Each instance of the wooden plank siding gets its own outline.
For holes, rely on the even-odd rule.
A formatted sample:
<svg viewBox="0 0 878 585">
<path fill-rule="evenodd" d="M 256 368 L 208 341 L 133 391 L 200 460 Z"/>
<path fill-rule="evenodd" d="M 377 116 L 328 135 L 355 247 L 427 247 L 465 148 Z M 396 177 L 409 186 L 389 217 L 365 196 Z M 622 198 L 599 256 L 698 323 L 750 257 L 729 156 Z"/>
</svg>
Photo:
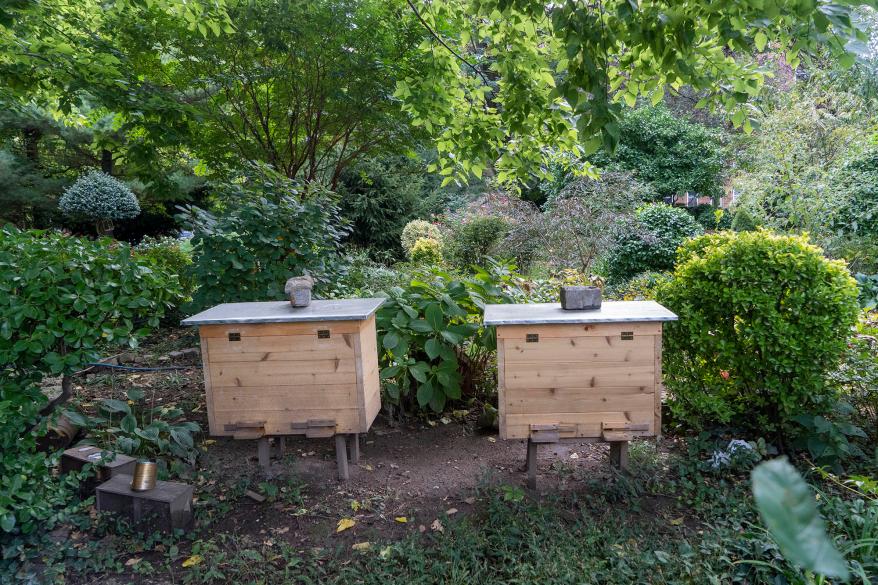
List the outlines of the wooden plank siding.
<svg viewBox="0 0 878 585">
<path fill-rule="evenodd" d="M 230 436 L 236 433 L 227 427 L 244 422 L 262 421 L 266 435 L 293 434 L 292 424 L 324 420 L 335 420 L 337 433 L 366 433 L 380 410 L 380 390 L 375 315 L 363 321 L 329 321 L 321 322 L 200 325 L 200 330 L 210 431 L 212 435 Z M 329 338 L 318 337 L 318 332 L 329 332 Z"/>
<path fill-rule="evenodd" d="M 559 425 L 561 438 L 600 438 L 605 427 L 632 425 L 647 425 L 645 434 L 656 436 L 660 431 L 661 343 L 661 323 L 643 322 L 622 322 L 602 324 L 497 325 L 498 349 L 498 379 L 500 434 L 503 439 L 529 438 L 532 425 Z"/>
</svg>

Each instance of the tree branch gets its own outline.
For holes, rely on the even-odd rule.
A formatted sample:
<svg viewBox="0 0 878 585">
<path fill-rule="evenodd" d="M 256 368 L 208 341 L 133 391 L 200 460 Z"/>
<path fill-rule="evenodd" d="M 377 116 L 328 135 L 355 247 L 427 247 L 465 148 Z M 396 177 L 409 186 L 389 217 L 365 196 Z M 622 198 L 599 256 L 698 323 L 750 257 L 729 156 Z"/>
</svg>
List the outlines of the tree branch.
<svg viewBox="0 0 878 585">
<path fill-rule="evenodd" d="M 490 85 L 489 81 L 485 76 L 475 65 L 471 63 L 458 53 L 443 40 L 429 25 L 423 18 L 411 0 L 405 0 L 421 24 L 433 38 L 455 57 L 467 66 L 483 80 L 486 85 Z"/>
</svg>

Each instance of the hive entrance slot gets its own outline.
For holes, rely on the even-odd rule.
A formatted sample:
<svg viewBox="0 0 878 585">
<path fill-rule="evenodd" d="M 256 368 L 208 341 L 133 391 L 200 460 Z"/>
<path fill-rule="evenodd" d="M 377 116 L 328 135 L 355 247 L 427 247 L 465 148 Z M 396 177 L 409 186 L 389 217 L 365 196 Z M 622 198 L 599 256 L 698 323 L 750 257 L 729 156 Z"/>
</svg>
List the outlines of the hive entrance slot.
<svg viewBox="0 0 878 585">
<path fill-rule="evenodd" d="M 624 340 L 633 340 L 634 338 L 634 332 L 632 331 L 625 331 L 621 332 L 621 339 Z"/>
<path fill-rule="evenodd" d="M 526 334 L 526 342 L 530 343 L 534 343 L 539 342 L 539 334 L 533 333 L 528 333 L 530 334 Z"/>
<path fill-rule="evenodd" d="M 328 339 L 331 337 L 330 330 L 319 330 L 318 329 L 317 334 L 318 339 Z"/>
<path fill-rule="evenodd" d="M 241 339 L 241 334 L 238 332 L 232 332 L 228 333 L 228 340 L 231 341 L 240 341 Z"/>
</svg>

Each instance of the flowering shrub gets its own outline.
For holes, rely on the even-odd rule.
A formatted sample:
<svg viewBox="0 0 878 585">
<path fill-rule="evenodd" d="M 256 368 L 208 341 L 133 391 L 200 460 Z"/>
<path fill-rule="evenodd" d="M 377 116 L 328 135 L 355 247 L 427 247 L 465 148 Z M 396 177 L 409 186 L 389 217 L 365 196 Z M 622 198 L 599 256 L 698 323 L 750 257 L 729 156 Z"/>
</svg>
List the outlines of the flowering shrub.
<svg viewBox="0 0 878 585">
<path fill-rule="evenodd" d="M 416 264 L 428 264 L 432 265 L 441 263 L 442 259 L 441 246 L 440 242 L 432 238 L 420 238 L 415 243 L 409 253 L 411 261 Z"/>
<path fill-rule="evenodd" d="M 423 220 L 412 220 L 406 224 L 402 231 L 401 240 L 401 244 L 407 255 L 410 255 L 413 247 L 418 240 L 424 238 L 430 238 L 442 243 L 442 236 L 438 227 L 430 222 Z"/>
</svg>

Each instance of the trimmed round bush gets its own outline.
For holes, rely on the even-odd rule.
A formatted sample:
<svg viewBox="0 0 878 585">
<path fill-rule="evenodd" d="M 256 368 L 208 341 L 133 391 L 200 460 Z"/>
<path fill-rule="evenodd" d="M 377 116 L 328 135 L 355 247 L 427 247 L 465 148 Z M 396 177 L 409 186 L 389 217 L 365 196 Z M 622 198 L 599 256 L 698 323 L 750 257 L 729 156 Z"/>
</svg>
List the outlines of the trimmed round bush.
<svg viewBox="0 0 878 585">
<path fill-rule="evenodd" d="M 449 235 L 445 239 L 445 251 L 450 261 L 457 267 L 461 269 L 467 269 L 473 265 L 483 265 L 485 261 L 503 240 L 509 231 L 509 226 L 505 218 L 494 216 L 477 216 L 465 222 L 453 225 Z"/>
<path fill-rule="evenodd" d="M 435 225 L 427 221 L 416 219 L 407 223 L 403 229 L 401 237 L 401 243 L 404 250 L 409 256 L 417 240 L 424 238 L 429 238 L 441 243 L 442 237 L 439 228 Z"/>
<path fill-rule="evenodd" d="M 665 327 L 663 361 L 665 382 L 674 419 L 695 430 L 716 425 L 729 425 L 763 436 L 771 432 L 782 443 L 788 425 L 797 414 L 826 412 L 834 391 L 827 385 L 826 376 L 838 363 L 858 314 L 857 287 L 843 261 L 830 260 L 804 237 L 780 235 L 763 230 L 752 232 L 723 232 L 699 237 L 682 244 L 673 278 L 657 288 L 657 300 L 679 315 L 679 320 Z"/>
<path fill-rule="evenodd" d="M 413 263 L 420 264 L 439 264 L 442 260 L 441 246 L 440 242 L 432 238 L 419 238 L 409 252 L 410 259 Z"/>
<path fill-rule="evenodd" d="M 625 281 L 643 272 L 659 272 L 673 270 L 677 249 L 686 239 L 703 233 L 703 229 L 686 209 L 655 203 L 640 207 L 636 212 L 636 224 L 630 229 L 620 233 L 606 261 L 606 269 L 610 281 L 616 283 Z"/>
<path fill-rule="evenodd" d="M 103 221 L 111 226 L 113 220 L 126 219 L 136 217 L 140 212 L 140 206 L 134 193 L 123 183 L 115 178 L 100 171 L 93 170 L 81 176 L 69 187 L 63 193 L 59 201 L 59 208 L 67 216 L 75 219 L 94 221 L 100 225 Z"/>
</svg>

